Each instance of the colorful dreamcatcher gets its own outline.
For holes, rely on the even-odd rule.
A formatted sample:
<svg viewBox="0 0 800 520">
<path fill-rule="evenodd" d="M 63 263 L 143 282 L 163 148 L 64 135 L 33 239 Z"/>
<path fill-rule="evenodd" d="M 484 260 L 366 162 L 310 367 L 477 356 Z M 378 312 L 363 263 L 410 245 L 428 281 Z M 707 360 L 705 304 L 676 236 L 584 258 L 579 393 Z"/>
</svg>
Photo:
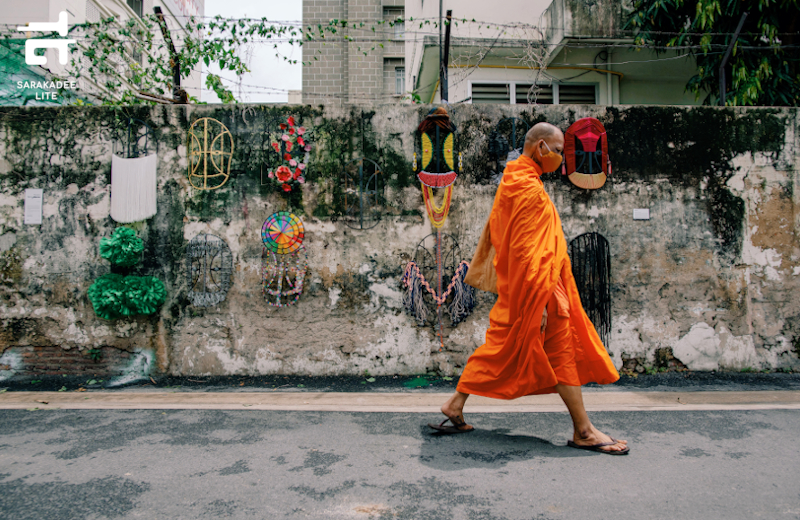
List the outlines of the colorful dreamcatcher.
<svg viewBox="0 0 800 520">
<path fill-rule="evenodd" d="M 432 110 L 420 124 L 418 130 L 420 137 L 419 145 L 421 154 L 418 161 L 417 153 L 414 154 L 413 166 L 420 181 L 426 208 L 432 224 L 437 229 L 443 226 L 448 214 L 452 197 L 452 188 L 457 176 L 456 165 L 460 172 L 462 159 L 460 154 L 456 154 L 455 147 L 456 127 L 450 120 L 446 110 L 441 107 Z M 440 206 L 436 202 L 435 189 L 444 189 Z"/>
<path fill-rule="evenodd" d="M 262 229 L 262 240 L 265 246 L 262 253 L 262 293 L 269 304 L 278 307 L 288 306 L 296 302 L 302 293 L 304 281 L 308 270 L 308 258 L 302 243 L 304 238 L 304 227 L 302 221 L 294 214 L 284 211 L 273 213 L 264 223 Z"/>
</svg>

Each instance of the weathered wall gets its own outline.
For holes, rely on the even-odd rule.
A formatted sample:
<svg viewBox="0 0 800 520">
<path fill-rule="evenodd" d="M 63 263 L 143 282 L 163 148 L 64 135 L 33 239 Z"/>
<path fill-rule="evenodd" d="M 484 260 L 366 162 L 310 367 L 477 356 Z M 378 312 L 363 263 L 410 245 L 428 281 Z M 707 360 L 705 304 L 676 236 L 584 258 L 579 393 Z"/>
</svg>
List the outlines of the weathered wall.
<svg viewBox="0 0 800 520">
<path fill-rule="evenodd" d="M 191 107 L 12 109 L 0 110 L 0 375 L 73 372 L 75 353 L 107 360 L 100 372 L 129 375 L 157 371 L 180 375 L 286 373 L 305 374 L 407 374 L 435 370 L 448 374 L 458 373 L 472 351 L 482 343 L 493 296 L 481 292 L 475 312 L 456 328 L 447 328 L 441 353 L 432 327 L 419 327 L 402 311 L 400 278 L 420 239 L 432 232 L 411 167 L 415 127 L 428 108 L 383 105 L 371 111 L 350 107 L 195 106 Z M 550 174 L 544 182 L 560 211 L 568 240 L 586 231 L 599 231 L 609 240 L 612 253 L 613 332 L 608 347 L 618 367 L 666 363 L 668 350 L 691 370 L 800 367 L 800 298 L 791 296 L 800 288 L 798 196 L 798 111 L 790 109 L 736 109 L 656 107 L 484 106 L 455 107 L 453 117 L 460 130 L 465 169 L 456 186 L 446 232 L 456 237 L 468 261 L 490 208 L 495 188 L 487 152 L 487 137 L 501 117 L 516 114 L 530 122 L 546 120 L 565 128 L 578 117 L 597 116 L 607 127 L 614 174 L 603 189 L 586 193 Z M 159 277 L 169 289 L 168 300 L 158 315 L 108 322 L 96 317 L 85 293 L 93 280 L 110 269 L 98 253 L 99 237 L 110 234 L 116 225 L 109 217 L 110 133 L 130 115 L 145 120 L 155 129 L 159 159 L 158 215 L 135 226 L 145 243 L 145 260 L 138 272 Z M 304 216 L 311 273 L 298 305 L 277 309 L 266 305 L 260 293 L 261 224 L 272 212 L 290 207 Z M 312 131 L 311 163 L 303 197 L 288 200 L 260 185 L 259 169 L 268 154 L 263 131 L 291 113 Z M 211 309 L 193 308 L 187 298 L 184 251 L 189 239 L 206 231 L 226 239 L 234 255 L 234 283 L 225 302 Z M 233 175 L 222 189 L 206 193 L 189 188 L 186 176 L 186 132 L 192 121 L 205 115 L 223 121 L 235 136 Z M 338 220 L 341 162 L 361 153 L 383 163 L 387 204 L 383 220 L 370 231 L 355 231 Z M 23 190 L 32 186 L 45 189 L 44 224 L 23 226 Z M 633 208 L 650 208 L 650 221 L 633 221 Z M 132 354 L 113 357 L 109 348 Z"/>
</svg>

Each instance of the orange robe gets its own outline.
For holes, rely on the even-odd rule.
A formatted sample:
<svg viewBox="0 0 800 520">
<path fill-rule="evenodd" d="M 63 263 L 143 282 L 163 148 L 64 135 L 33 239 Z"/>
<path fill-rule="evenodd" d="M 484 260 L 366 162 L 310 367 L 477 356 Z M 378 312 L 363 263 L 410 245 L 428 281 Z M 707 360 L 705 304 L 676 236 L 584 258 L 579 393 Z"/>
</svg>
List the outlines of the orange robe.
<svg viewBox="0 0 800 520">
<path fill-rule="evenodd" d="M 477 349 L 469 359 L 459 380 L 458 391 L 500 399 L 511 399 L 530 394 L 554 393 L 556 384 L 612 383 L 620 378 L 593 325 L 583 309 L 572 272 L 560 218 L 540 179 L 541 169 L 531 158 L 524 156 L 508 163 L 501 183 L 497 191 L 489 220 L 490 240 L 496 252 L 493 263 L 496 272 L 498 299 L 490 313 L 490 326 L 486 333 L 486 343 Z M 552 298 L 555 304 L 561 294 L 554 294 L 560 277 L 569 305 L 569 317 L 563 319 L 558 341 L 560 350 L 574 351 L 574 365 L 572 381 L 559 381 L 548 356 L 564 358 L 564 352 L 554 352 L 551 344 L 545 352 L 545 339 L 540 329 L 544 308 Z M 548 313 L 548 322 L 556 318 L 558 306 L 554 305 Z"/>
</svg>

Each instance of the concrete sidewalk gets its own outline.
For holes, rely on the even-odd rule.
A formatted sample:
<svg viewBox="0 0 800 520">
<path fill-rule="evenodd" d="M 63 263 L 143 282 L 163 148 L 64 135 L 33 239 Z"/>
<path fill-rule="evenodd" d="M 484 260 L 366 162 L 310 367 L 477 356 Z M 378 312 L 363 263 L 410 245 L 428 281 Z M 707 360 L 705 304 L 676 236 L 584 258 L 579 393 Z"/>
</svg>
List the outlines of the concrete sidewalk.
<svg viewBox="0 0 800 520">
<path fill-rule="evenodd" d="M 122 410 L 126 409 L 253 410 L 364 412 L 438 413 L 441 405 L 451 394 L 447 393 L 285 392 L 127 392 L 113 391 L 57 392 L 35 392 L 22 391 L 0 393 L 0 409 L 49 409 Z M 672 411 L 800 409 L 800 391 L 733 391 L 655 392 L 597 391 L 583 393 L 587 411 Z M 564 405 L 556 394 L 523 397 L 512 401 L 504 401 L 475 396 L 471 397 L 467 405 L 468 413 L 537 412 L 556 412 L 565 411 Z"/>
</svg>

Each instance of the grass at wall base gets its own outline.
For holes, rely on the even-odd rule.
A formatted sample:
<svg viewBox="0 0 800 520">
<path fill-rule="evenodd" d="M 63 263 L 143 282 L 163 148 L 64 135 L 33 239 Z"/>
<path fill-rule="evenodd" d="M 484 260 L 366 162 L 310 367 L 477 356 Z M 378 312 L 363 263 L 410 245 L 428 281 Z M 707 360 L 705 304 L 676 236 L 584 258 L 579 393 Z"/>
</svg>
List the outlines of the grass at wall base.
<svg viewBox="0 0 800 520">
<path fill-rule="evenodd" d="M 166 290 L 163 282 L 151 276 L 138 276 L 109 273 L 98 278 L 88 290 L 88 297 L 97 315 L 107 320 L 139 315 L 154 314 L 166 299 Z M 140 261 L 143 248 L 143 243 L 134 230 L 127 227 L 118 227 L 110 237 L 101 238 L 99 250 L 102 257 L 119 267 L 131 268 Z"/>
</svg>

